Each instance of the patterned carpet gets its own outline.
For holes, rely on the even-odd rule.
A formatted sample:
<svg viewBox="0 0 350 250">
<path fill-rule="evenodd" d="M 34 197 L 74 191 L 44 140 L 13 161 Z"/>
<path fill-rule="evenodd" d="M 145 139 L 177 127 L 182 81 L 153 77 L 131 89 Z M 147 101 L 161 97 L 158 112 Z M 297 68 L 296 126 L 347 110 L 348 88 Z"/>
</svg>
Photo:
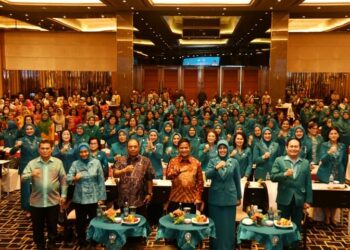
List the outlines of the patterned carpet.
<svg viewBox="0 0 350 250">
<path fill-rule="evenodd" d="M 8 196 L 5 194 L 2 195 L 0 205 L 0 249 L 35 249 L 32 239 L 31 221 L 25 218 L 25 214 L 20 210 L 19 197 L 19 192 L 15 191 Z M 307 241 L 307 249 L 314 250 L 331 250 L 335 249 L 340 250 L 345 250 L 350 249 L 350 237 L 347 233 L 348 211 L 344 210 L 344 225 L 330 226 L 326 226 L 321 223 L 312 223 L 308 230 Z M 156 232 L 153 230 L 145 245 L 137 244 L 129 244 L 122 249 L 133 249 L 131 250 L 142 249 L 178 249 L 174 246 L 167 243 L 163 240 L 156 242 L 155 239 Z M 243 247 L 240 249 L 264 249 L 264 247 L 258 244 L 253 243 L 250 248 L 248 247 Z M 208 242 L 206 239 L 198 249 L 209 249 Z M 59 244 L 60 249 L 78 249 L 74 247 L 63 247 L 63 243 L 61 241 Z M 101 246 L 96 249 L 103 249 Z"/>
</svg>

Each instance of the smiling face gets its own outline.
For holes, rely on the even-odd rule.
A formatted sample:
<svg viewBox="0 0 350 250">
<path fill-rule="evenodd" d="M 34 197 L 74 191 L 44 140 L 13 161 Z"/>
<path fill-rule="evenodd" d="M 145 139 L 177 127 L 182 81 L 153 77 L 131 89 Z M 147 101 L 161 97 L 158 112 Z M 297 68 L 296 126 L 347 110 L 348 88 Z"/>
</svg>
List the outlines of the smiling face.
<svg viewBox="0 0 350 250">
<path fill-rule="evenodd" d="M 266 130 L 263 134 L 263 136 L 264 140 L 268 142 L 271 141 L 272 137 L 271 131 L 270 130 Z"/>
<path fill-rule="evenodd" d="M 227 154 L 228 150 L 226 146 L 224 145 L 220 145 L 218 148 L 218 153 L 220 157 L 225 157 Z"/>
</svg>

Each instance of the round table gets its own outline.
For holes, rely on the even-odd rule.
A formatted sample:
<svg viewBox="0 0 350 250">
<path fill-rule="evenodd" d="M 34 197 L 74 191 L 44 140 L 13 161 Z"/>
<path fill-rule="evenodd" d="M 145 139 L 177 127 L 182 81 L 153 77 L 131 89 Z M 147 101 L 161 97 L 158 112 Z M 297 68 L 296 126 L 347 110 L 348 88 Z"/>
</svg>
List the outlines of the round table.
<svg viewBox="0 0 350 250">
<path fill-rule="evenodd" d="M 301 238 L 299 231 L 294 223 L 292 228 L 278 228 L 274 226 L 270 227 L 266 226 L 244 225 L 241 221 L 238 227 L 237 234 L 238 244 L 240 244 L 241 240 L 255 240 L 260 243 L 265 245 L 266 250 L 282 250 L 284 246 L 289 245 L 294 242 L 300 240 Z"/>
<path fill-rule="evenodd" d="M 216 238 L 215 230 L 215 226 L 213 221 L 209 217 L 209 224 L 204 225 L 186 224 L 174 224 L 173 219 L 169 215 L 165 215 L 159 219 L 159 226 L 158 231 L 156 236 L 156 240 L 163 238 L 169 239 L 173 239 L 177 240 L 178 247 L 184 250 L 191 249 L 196 249 L 197 244 L 202 240 L 207 237 L 211 237 Z M 193 214 L 189 214 L 186 218 L 192 218 L 196 216 Z"/>
<path fill-rule="evenodd" d="M 150 232 L 150 227 L 146 219 L 141 215 L 135 215 L 141 219 L 139 223 L 135 225 L 129 225 L 113 223 L 107 219 L 103 217 L 96 217 L 92 219 L 89 225 L 87 232 L 87 238 L 103 244 L 109 249 L 120 249 L 126 242 L 128 237 L 142 237 L 147 238 Z M 110 241 L 110 235 L 114 234 L 116 238 L 114 243 Z"/>
</svg>

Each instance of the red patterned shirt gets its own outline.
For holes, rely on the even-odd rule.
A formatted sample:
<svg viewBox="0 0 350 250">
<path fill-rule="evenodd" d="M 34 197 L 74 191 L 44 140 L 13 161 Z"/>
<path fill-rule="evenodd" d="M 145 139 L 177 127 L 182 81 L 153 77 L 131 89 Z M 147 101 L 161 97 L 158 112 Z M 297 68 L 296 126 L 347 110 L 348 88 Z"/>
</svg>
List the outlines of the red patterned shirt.
<svg viewBox="0 0 350 250">
<path fill-rule="evenodd" d="M 203 189 L 203 184 L 204 184 L 201 166 L 200 162 L 192 156 L 186 159 L 180 156 L 178 156 L 171 159 L 168 165 L 166 174 L 167 178 L 172 180 L 172 185 L 169 200 L 175 202 L 193 203 L 197 200 L 201 200 Z"/>
</svg>

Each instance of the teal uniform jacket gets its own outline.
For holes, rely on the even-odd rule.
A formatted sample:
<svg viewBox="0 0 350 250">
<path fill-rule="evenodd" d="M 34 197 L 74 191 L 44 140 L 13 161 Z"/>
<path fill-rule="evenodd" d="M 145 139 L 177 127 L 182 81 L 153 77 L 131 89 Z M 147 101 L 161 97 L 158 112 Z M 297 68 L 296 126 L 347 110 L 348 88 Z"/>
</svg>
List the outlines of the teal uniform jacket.
<svg viewBox="0 0 350 250">
<path fill-rule="evenodd" d="M 208 143 L 204 143 L 199 146 L 198 160 L 201 162 L 202 170 L 204 171 L 206 170 L 210 159 L 212 159 L 217 156 L 217 145 L 215 145 L 206 152 L 204 152 L 205 145 Z"/>
<path fill-rule="evenodd" d="M 112 144 L 109 157 L 108 160 L 110 162 L 114 162 L 114 158 L 116 155 L 123 156 L 127 156 L 127 142 L 122 143 L 120 142 L 116 142 Z"/>
<path fill-rule="evenodd" d="M 261 179 L 265 181 L 267 173 L 271 173 L 271 169 L 273 164 L 275 160 L 279 155 L 280 152 L 278 143 L 276 142 L 271 142 L 270 146 L 268 147 L 267 148 L 265 144 L 262 140 L 256 144 L 253 150 L 253 161 L 256 165 L 255 175 L 255 179 L 257 180 Z M 262 157 L 265 152 L 270 152 L 270 157 L 267 159 L 263 159 Z"/>
<path fill-rule="evenodd" d="M 100 128 L 96 125 L 91 126 L 87 125 L 84 128 L 84 134 L 86 134 L 90 140 L 91 137 L 95 137 L 99 139 L 100 141 L 101 137 L 101 133 Z"/>
<path fill-rule="evenodd" d="M 335 171 L 331 168 L 334 166 L 336 167 L 337 175 L 338 176 L 334 176 L 334 180 L 336 180 L 340 182 L 340 183 L 344 183 L 345 175 L 345 170 L 348 158 L 346 152 L 345 145 L 342 143 L 338 143 L 338 149 L 336 153 L 331 155 L 327 153 L 331 146 L 331 142 L 325 142 L 321 144 L 320 152 L 320 156 L 319 158 L 321 162 L 317 174 L 318 180 L 324 183 L 328 183 L 330 175 Z"/>
<path fill-rule="evenodd" d="M 241 177 L 247 177 L 247 178 L 251 175 L 252 169 L 252 156 L 251 149 L 248 147 L 247 147 L 239 153 L 238 151 L 235 156 L 233 158 L 237 160 L 239 164 L 240 172 Z"/>
<path fill-rule="evenodd" d="M 156 143 L 154 146 L 154 150 L 149 151 L 145 148 L 147 148 L 147 142 L 142 145 L 142 155 L 147 157 L 148 158 L 149 158 L 156 173 L 156 179 L 161 179 L 163 175 L 162 163 L 163 151 L 163 144 L 161 143 Z"/>
<path fill-rule="evenodd" d="M 271 175 L 271 180 L 274 182 L 278 182 L 278 189 L 276 201 L 278 205 L 279 204 L 287 206 L 291 203 L 293 197 L 294 197 L 296 206 L 301 207 L 306 203 L 312 203 L 312 188 L 311 175 L 309 166 L 309 162 L 305 159 L 298 158 L 296 165 L 297 165 L 297 170 L 293 169 L 296 173 L 295 177 L 291 176 L 284 176 L 284 173 L 288 170 L 286 169 L 292 168 L 292 162 L 288 156 L 281 156 L 276 159 L 273 165 Z"/>
<path fill-rule="evenodd" d="M 237 201 L 241 199 L 242 197 L 240 182 L 240 178 L 239 165 L 237 160 L 232 158 L 227 158 L 225 167 L 219 170 L 215 170 L 215 166 L 222 160 L 218 157 L 213 158 L 215 159 L 210 160 L 207 170 L 205 172 L 207 178 L 212 180 L 211 185 L 209 192 L 208 203 L 213 205 L 220 206 L 235 206 Z"/>
</svg>

